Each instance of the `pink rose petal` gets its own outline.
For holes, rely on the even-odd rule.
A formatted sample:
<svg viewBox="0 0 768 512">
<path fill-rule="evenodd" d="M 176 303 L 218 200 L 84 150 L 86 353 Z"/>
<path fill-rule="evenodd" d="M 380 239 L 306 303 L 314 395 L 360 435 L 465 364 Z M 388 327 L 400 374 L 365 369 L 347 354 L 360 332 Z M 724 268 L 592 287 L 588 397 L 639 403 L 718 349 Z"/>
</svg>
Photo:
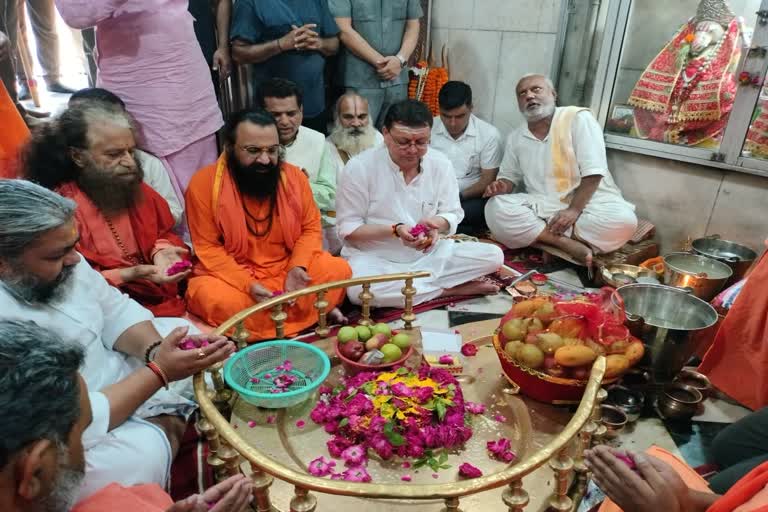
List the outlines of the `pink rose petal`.
<svg viewBox="0 0 768 512">
<path fill-rule="evenodd" d="M 498 422 L 502 422 L 503 423 L 507 421 L 507 418 L 504 416 L 500 414 L 495 414 L 493 417 L 494 420 Z"/>
<path fill-rule="evenodd" d="M 466 478 L 477 478 L 482 476 L 482 471 L 478 468 L 468 463 L 462 463 L 459 468 L 459 475 Z"/>
<path fill-rule="evenodd" d="M 405 469 L 409 469 L 411 466 L 410 462 L 406 461 L 404 462 L 403 462 L 401 466 Z"/>
<path fill-rule="evenodd" d="M 297 420 L 295 424 L 297 428 L 302 429 L 305 425 L 305 421 L 301 420 Z"/>
<path fill-rule="evenodd" d="M 432 476 L 432 478 L 436 479 L 440 477 L 439 476 L 437 473 L 433 473 Z"/>
<path fill-rule="evenodd" d="M 469 343 L 462 345 L 461 352 L 464 356 L 471 357 L 476 355 L 478 350 L 476 345 Z"/>
<path fill-rule="evenodd" d="M 452 356 L 448 355 L 442 355 L 437 361 L 441 364 L 450 365 L 454 363 L 454 359 Z"/>
<path fill-rule="evenodd" d="M 274 424 L 276 420 L 276 418 L 274 415 L 271 415 L 267 416 L 266 420 L 268 424 Z"/>
<path fill-rule="evenodd" d="M 403 475 L 401 478 L 401 480 L 407 482 L 411 482 L 412 480 L 412 479 L 411 475 Z"/>
<path fill-rule="evenodd" d="M 251 420 L 247 422 L 248 427 L 250 428 L 254 428 L 257 424 L 255 421 Z"/>
</svg>

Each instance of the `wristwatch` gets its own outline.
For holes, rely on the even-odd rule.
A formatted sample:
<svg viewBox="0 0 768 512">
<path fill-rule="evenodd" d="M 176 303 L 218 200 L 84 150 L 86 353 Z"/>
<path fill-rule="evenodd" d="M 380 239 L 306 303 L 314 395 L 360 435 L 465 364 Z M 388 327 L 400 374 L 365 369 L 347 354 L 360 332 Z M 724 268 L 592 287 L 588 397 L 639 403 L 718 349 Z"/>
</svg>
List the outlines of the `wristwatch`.
<svg viewBox="0 0 768 512">
<path fill-rule="evenodd" d="M 400 61 L 401 67 L 401 68 L 405 68 L 407 64 L 407 60 L 402 56 L 400 54 L 396 54 L 396 58 Z"/>
</svg>

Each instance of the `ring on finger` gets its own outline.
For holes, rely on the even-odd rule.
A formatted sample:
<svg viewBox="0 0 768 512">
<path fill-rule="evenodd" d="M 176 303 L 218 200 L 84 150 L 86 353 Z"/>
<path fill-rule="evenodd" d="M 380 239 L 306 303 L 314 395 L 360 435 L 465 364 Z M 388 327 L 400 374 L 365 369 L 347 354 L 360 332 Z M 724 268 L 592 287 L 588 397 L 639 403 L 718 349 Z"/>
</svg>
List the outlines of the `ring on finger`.
<svg viewBox="0 0 768 512">
<path fill-rule="evenodd" d="M 202 359 L 206 357 L 206 356 L 205 352 L 201 349 L 200 349 L 197 354 L 199 359 Z"/>
</svg>

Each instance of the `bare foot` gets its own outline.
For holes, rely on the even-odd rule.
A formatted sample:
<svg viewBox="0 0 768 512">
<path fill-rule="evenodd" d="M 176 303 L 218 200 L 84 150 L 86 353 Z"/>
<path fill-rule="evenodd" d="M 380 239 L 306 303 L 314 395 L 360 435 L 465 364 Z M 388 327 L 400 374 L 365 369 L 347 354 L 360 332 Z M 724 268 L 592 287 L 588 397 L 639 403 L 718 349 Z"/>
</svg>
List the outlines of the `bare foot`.
<svg viewBox="0 0 768 512">
<path fill-rule="evenodd" d="M 442 296 L 481 295 L 493 295 L 499 293 L 499 288 L 497 285 L 484 281 L 469 281 L 467 283 L 443 290 Z"/>
<path fill-rule="evenodd" d="M 593 253 L 589 246 L 582 242 L 568 237 L 552 235 L 550 232 L 545 230 L 539 237 L 538 240 L 543 243 L 554 246 L 566 252 L 577 261 L 585 266 L 590 270 L 593 263 Z"/>
<path fill-rule="evenodd" d="M 339 308 L 335 308 L 327 314 L 331 324 L 347 325 L 349 322 L 348 318 L 341 312 Z"/>
</svg>

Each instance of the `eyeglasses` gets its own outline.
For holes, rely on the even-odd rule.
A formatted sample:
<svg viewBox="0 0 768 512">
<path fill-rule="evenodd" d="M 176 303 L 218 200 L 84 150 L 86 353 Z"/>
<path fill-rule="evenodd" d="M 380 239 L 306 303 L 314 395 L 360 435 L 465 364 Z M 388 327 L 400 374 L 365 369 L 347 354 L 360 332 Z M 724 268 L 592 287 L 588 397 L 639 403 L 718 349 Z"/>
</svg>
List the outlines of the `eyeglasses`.
<svg viewBox="0 0 768 512">
<path fill-rule="evenodd" d="M 254 146 L 240 146 L 236 146 L 238 150 L 248 154 L 249 156 L 253 156 L 258 157 L 264 154 L 271 158 L 277 158 L 279 154 L 280 150 L 280 145 L 276 145 L 265 148 L 261 148 Z"/>
<path fill-rule="evenodd" d="M 429 140 L 425 141 L 413 141 L 409 140 L 405 141 L 401 141 L 392 136 L 392 139 L 394 142 L 400 149 L 405 150 L 409 149 L 412 146 L 420 150 L 427 148 L 429 144 Z"/>
</svg>

